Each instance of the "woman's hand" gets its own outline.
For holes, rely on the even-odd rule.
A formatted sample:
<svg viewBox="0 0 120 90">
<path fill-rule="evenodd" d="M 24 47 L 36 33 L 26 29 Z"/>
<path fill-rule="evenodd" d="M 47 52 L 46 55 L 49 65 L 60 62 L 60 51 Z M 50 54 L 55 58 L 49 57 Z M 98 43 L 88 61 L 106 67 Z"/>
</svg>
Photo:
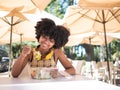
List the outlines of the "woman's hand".
<svg viewBox="0 0 120 90">
<path fill-rule="evenodd" d="M 32 48 L 29 46 L 25 46 L 24 48 L 23 46 L 22 53 L 22 54 L 29 55 L 32 53 Z"/>
<path fill-rule="evenodd" d="M 57 78 L 58 76 L 58 69 L 56 68 L 54 68 L 50 70 L 50 75 L 51 73 L 52 78 Z"/>
</svg>

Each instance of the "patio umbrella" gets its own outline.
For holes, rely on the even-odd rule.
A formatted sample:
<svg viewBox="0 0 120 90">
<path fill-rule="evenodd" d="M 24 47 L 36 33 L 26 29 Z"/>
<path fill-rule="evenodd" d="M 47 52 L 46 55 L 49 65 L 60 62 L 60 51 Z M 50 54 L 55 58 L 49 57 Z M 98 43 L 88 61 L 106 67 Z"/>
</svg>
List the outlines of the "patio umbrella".
<svg viewBox="0 0 120 90">
<path fill-rule="evenodd" d="M 28 34 L 29 36 L 29 32 L 32 32 L 31 37 L 35 34 L 32 34 L 35 32 L 34 27 L 32 24 L 31 25 L 29 21 L 28 23 L 28 19 L 20 12 L 18 12 L 22 9 L 20 8 L 17 8 L 13 9 L 10 13 L 5 16 L 1 18 L 0 17 L 1 21 L 1 25 L 5 26 L 5 28 L 2 28 L 5 30 L 0 31 L 2 32 L 0 36 L 1 42 L 4 35 L 9 35 L 5 37 L 6 39 L 9 38 L 10 47 L 9 56 L 10 57 L 9 64 L 9 70 L 10 70 L 12 59 L 12 43 L 13 39 L 12 41 L 13 35 L 16 36 L 18 35 L 16 34 L 20 35 L 24 35 L 26 32 L 26 36 Z M 6 28 L 8 27 L 8 29 L 5 29 Z M 18 37 L 14 38 L 17 39 L 17 38 Z M 14 35 L 13 33 L 14 31 Z M 8 37 L 9 36 L 11 37 Z"/>
<path fill-rule="evenodd" d="M 108 39 L 106 35 L 107 33 L 111 33 L 112 30 L 112 33 L 120 33 L 120 0 L 108 0 L 110 1 L 99 0 L 95 1 L 97 0 L 79 0 L 78 5 L 83 8 L 88 9 L 94 9 L 95 13 L 96 11 L 96 15 L 97 17 L 93 19 L 95 19 L 97 23 L 94 22 L 94 26 L 98 26 L 95 24 L 99 23 L 99 26 L 101 22 L 101 24 L 103 29 L 100 30 L 103 32 L 104 32 L 105 41 L 106 51 L 106 57 L 107 61 L 108 69 L 109 80 L 111 80 L 110 74 L 109 61 L 108 52 L 107 43 L 107 39 Z M 95 32 L 97 29 L 94 28 Z M 97 8 L 97 12 L 96 10 Z"/>
<path fill-rule="evenodd" d="M 10 11 L 14 9 L 15 8 L 19 7 L 23 7 L 23 10 L 22 8 L 21 12 L 28 13 L 34 13 L 36 11 L 36 7 L 37 8 L 41 11 L 45 9 L 45 7 L 52 1 L 50 0 L 0 0 L 0 10 L 6 11 Z"/>
<path fill-rule="evenodd" d="M 106 33 L 111 33 L 120 32 L 120 9 L 99 9 L 101 8 L 97 9 L 98 8 L 94 9 L 86 8 L 84 6 L 84 8 L 77 6 L 70 6 L 67 10 L 65 16 L 63 20 L 65 20 L 62 22 L 66 23 L 64 25 L 70 29 L 71 35 L 73 34 L 77 34 L 89 32 L 100 32 L 104 33 L 105 42 L 106 50 L 106 57 L 108 68 L 109 78 L 110 76 L 109 60 L 108 53 L 107 42 Z"/>
</svg>

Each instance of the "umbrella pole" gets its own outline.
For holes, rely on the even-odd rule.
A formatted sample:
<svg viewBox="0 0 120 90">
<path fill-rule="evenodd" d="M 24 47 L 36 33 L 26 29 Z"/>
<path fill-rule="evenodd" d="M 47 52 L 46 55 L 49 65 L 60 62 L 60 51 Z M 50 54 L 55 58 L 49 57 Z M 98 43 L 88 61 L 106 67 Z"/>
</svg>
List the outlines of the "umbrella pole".
<svg viewBox="0 0 120 90">
<path fill-rule="evenodd" d="M 10 46 L 9 57 L 10 57 L 8 70 L 9 72 L 9 78 L 11 75 L 11 70 L 12 58 L 12 35 L 13 23 L 13 17 L 11 17 L 11 22 L 10 26 L 11 24 L 10 35 Z"/>
<path fill-rule="evenodd" d="M 23 34 L 21 32 L 20 37 L 20 51 L 22 51 L 22 36 Z"/>
<path fill-rule="evenodd" d="M 90 64 L 90 68 L 91 76 L 93 77 L 92 65 L 92 54 L 90 58 L 91 59 Z M 93 38 L 89 37 L 89 40 L 90 48 L 92 48 L 91 43 L 91 39 Z"/>
<path fill-rule="evenodd" d="M 110 84 L 111 82 L 111 78 L 110 71 L 109 60 L 108 53 L 107 42 L 106 31 L 105 24 L 106 22 L 105 21 L 104 10 L 102 10 L 103 19 L 103 23 L 104 33 L 105 41 L 106 53 L 107 64 L 108 68 L 107 66 L 108 73 L 108 77 Z"/>
</svg>

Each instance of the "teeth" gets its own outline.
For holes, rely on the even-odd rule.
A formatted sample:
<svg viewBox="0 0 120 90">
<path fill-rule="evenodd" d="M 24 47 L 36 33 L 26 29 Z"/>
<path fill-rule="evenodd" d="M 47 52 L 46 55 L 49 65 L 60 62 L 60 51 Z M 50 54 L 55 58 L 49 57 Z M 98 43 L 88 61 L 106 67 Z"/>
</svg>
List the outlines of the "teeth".
<svg viewBox="0 0 120 90">
<path fill-rule="evenodd" d="M 42 46 L 46 47 L 47 45 L 46 44 L 42 44 Z"/>
</svg>

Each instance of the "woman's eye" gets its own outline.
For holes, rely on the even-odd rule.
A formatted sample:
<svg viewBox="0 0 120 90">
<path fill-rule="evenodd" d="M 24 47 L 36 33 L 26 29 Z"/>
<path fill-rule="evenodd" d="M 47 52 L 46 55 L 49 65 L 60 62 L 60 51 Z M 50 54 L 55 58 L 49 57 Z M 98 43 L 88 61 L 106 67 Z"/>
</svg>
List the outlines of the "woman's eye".
<svg viewBox="0 0 120 90">
<path fill-rule="evenodd" d="M 47 39 L 49 38 L 46 36 L 42 36 L 42 38 Z"/>
<path fill-rule="evenodd" d="M 55 42 L 54 39 L 50 39 L 50 42 L 54 43 Z"/>
</svg>

